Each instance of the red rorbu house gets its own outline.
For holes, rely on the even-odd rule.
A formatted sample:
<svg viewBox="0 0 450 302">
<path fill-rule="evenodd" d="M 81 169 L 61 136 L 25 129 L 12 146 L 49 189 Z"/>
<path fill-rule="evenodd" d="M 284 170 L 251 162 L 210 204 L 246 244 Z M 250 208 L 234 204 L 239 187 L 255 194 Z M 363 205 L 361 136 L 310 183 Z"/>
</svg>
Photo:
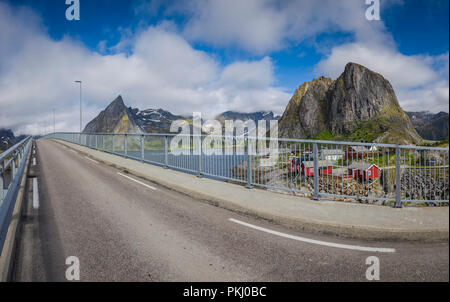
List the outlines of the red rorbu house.
<svg viewBox="0 0 450 302">
<path fill-rule="evenodd" d="M 378 166 L 374 164 L 370 164 L 366 162 L 354 162 L 349 166 L 348 171 L 349 176 L 365 180 L 374 179 L 379 178 L 381 174 L 381 170 Z"/>
<path fill-rule="evenodd" d="M 369 150 L 364 146 L 349 146 L 346 150 L 345 155 L 345 159 L 354 159 L 361 158 L 365 156 L 367 156 Z"/>
<path fill-rule="evenodd" d="M 322 161 L 318 161 L 318 167 L 319 175 L 332 175 L 332 167 L 333 165 L 331 161 L 325 160 L 320 160 Z M 314 161 L 303 161 L 301 165 L 301 171 L 302 175 L 307 176 L 313 176 L 314 174 Z"/>
</svg>

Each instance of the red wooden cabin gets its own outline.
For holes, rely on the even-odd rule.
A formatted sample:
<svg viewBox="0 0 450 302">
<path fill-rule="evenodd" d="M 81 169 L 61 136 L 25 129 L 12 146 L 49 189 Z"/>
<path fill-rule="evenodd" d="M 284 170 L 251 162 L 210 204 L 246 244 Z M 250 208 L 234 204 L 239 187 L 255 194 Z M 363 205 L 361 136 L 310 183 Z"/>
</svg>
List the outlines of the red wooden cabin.
<svg viewBox="0 0 450 302">
<path fill-rule="evenodd" d="M 361 158 L 368 155 L 369 154 L 369 150 L 366 147 L 362 146 L 350 146 L 346 149 L 345 154 L 345 159 L 354 159 Z"/>
<path fill-rule="evenodd" d="M 381 174 L 381 170 L 377 165 L 364 162 L 355 162 L 350 165 L 348 169 L 348 174 L 355 178 L 366 180 L 379 178 Z"/>
<path fill-rule="evenodd" d="M 332 175 L 333 168 L 332 170 L 333 165 L 331 161 L 323 160 L 322 161 L 318 161 L 318 167 L 319 175 Z M 306 161 L 301 163 L 301 171 L 302 175 L 307 176 L 313 176 L 314 174 L 314 161 Z"/>
</svg>

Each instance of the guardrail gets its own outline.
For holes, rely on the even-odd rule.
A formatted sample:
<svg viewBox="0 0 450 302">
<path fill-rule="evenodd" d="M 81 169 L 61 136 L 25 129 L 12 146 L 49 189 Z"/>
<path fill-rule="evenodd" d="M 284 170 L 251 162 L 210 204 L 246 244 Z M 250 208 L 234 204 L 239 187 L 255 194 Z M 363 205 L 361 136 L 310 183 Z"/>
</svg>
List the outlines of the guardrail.
<svg viewBox="0 0 450 302">
<path fill-rule="evenodd" d="M 14 207 L 19 189 L 20 187 L 25 166 L 32 142 L 31 137 L 27 137 L 20 142 L 0 154 L 0 254 L 1 254 Z"/>
<path fill-rule="evenodd" d="M 294 139 L 278 138 L 280 139 L 199 135 L 200 139 L 196 144 L 194 136 L 189 136 L 191 146 L 180 155 L 174 155 L 169 147 L 177 134 L 109 134 L 54 133 L 45 137 L 60 139 L 114 154 L 203 176 L 243 183 L 248 187 L 258 186 L 270 189 L 302 193 L 314 199 L 325 197 L 346 201 L 355 200 L 368 203 L 387 204 L 400 208 L 405 203 L 424 203 L 436 205 L 449 204 L 449 149 L 406 145 Z M 270 157 L 264 154 L 250 154 L 248 146 L 254 144 L 258 149 L 262 149 L 274 141 L 278 148 L 275 156 Z M 203 151 L 206 137 L 213 137 L 217 142 L 216 153 L 207 156 Z M 224 146 L 226 140 L 233 142 L 231 149 Z M 245 152 L 237 153 L 238 147 Z"/>
</svg>

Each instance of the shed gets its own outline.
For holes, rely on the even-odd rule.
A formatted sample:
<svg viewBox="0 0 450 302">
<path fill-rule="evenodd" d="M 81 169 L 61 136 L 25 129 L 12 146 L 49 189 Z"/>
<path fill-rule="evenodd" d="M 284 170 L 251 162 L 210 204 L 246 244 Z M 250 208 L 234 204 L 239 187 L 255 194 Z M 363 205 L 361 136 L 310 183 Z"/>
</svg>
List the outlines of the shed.
<svg viewBox="0 0 450 302">
<path fill-rule="evenodd" d="M 322 161 L 318 161 L 318 167 L 319 175 L 332 175 L 332 169 L 333 165 L 331 161 L 327 160 L 320 160 Z M 314 161 L 303 161 L 301 167 L 301 171 L 302 175 L 307 176 L 314 176 Z"/>
<path fill-rule="evenodd" d="M 356 145 L 358 146 L 350 146 L 346 149 L 345 156 L 346 159 L 354 159 L 362 157 L 368 153 L 369 149 L 368 149 L 364 146 Z"/>
<path fill-rule="evenodd" d="M 366 162 L 354 162 L 349 166 L 348 170 L 348 174 L 355 178 L 364 179 L 364 180 L 373 179 L 379 178 L 381 174 L 381 170 L 377 165 L 368 163 Z"/>
</svg>

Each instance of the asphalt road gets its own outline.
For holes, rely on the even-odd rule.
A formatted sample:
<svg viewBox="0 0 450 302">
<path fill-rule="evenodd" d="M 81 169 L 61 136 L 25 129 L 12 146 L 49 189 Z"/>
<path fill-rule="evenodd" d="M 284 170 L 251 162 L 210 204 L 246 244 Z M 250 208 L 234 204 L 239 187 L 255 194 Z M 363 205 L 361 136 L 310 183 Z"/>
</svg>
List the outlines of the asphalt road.
<svg viewBox="0 0 450 302">
<path fill-rule="evenodd" d="M 32 217 L 25 220 L 14 269 L 14 281 L 66 281 L 66 257 L 77 256 L 80 262 L 80 281 L 366 281 L 366 257 L 377 256 L 380 261 L 380 281 L 449 281 L 449 243 L 434 243 L 382 242 L 341 239 L 336 237 L 295 231 L 266 221 L 236 213 L 197 200 L 85 157 L 84 155 L 55 142 L 40 140 L 37 144 L 37 158 L 39 197 L 39 209 L 32 210 Z M 395 253 L 368 252 L 326 245 L 333 243 L 364 247 L 395 248 Z M 298 237 L 316 240 L 321 242 L 306 242 Z"/>
</svg>

